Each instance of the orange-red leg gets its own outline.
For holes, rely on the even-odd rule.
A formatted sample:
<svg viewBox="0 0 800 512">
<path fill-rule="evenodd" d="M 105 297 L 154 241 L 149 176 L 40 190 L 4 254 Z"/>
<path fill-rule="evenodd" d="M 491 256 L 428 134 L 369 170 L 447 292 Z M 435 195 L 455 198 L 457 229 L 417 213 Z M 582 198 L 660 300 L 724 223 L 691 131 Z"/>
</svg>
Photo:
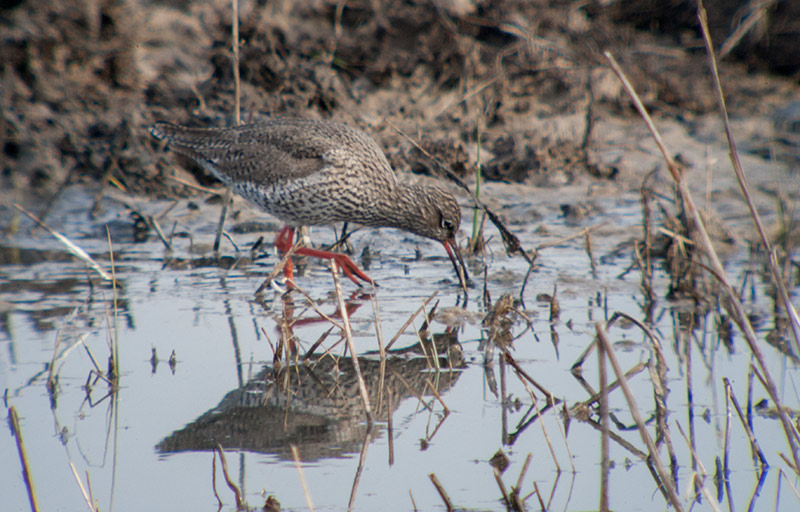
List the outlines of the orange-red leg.
<svg viewBox="0 0 800 512">
<path fill-rule="evenodd" d="M 305 256 L 334 260 L 348 278 L 358 285 L 361 285 L 357 278 L 374 285 L 374 281 L 358 268 L 358 267 L 347 255 L 314 249 L 302 247 L 296 250 L 295 254 Z M 292 246 L 294 235 L 294 227 L 286 226 L 277 235 L 274 243 L 278 250 L 284 253 L 288 252 Z M 291 282 L 293 278 L 293 267 L 291 261 L 287 261 L 284 271 L 284 276 Z"/>
</svg>

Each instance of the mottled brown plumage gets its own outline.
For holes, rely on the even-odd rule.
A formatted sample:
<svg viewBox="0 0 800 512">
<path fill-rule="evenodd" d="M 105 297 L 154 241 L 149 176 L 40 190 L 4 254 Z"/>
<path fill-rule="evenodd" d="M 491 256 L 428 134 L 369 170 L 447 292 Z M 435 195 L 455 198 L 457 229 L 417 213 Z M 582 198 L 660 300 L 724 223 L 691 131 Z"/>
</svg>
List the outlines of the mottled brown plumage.
<svg viewBox="0 0 800 512">
<path fill-rule="evenodd" d="M 466 271 L 455 243 L 455 234 L 459 228 L 461 215 L 459 206 L 451 194 L 436 186 L 406 184 L 398 181 L 383 152 L 373 139 L 360 130 L 341 123 L 299 119 L 274 119 L 261 123 L 221 129 L 192 128 L 161 122 L 154 124 L 150 131 L 156 138 L 167 140 L 172 149 L 193 159 L 239 194 L 293 227 L 349 222 L 376 227 L 394 227 L 438 241 L 444 245 L 463 285 L 466 278 Z"/>
</svg>

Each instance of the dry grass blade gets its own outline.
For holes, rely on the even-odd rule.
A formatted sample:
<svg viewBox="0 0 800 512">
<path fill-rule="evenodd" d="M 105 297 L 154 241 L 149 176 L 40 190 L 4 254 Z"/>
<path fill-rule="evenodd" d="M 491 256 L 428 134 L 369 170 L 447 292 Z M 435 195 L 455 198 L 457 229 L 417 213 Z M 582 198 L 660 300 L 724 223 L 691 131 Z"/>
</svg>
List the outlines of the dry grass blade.
<svg viewBox="0 0 800 512">
<path fill-rule="evenodd" d="M 775 382 L 770 373 L 748 315 L 735 290 L 728 279 L 727 274 L 715 250 L 699 212 L 695 206 L 687 183 L 674 160 L 670 155 L 659 133 L 635 91 L 610 52 L 604 52 L 613 70 L 620 80 L 649 129 L 667 164 L 670 173 L 675 181 L 696 239 L 709 261 L 714 277 L 721 283 L 723 305 L 742 331 L 752 353 L 757 361 L 765 380 L 765 387 L 772 401 L 777 406 L 784 431 L 791 450 L 795 468 L 800 468 L 800 455 L 794 435 L 794 428 L 783 406 Z"/>
<path fill-rule="evenodd" d="M 94 261 L 84 250 L 75 244 L 65 236 L 50 227 L 33 214 L 14 202 L 13 207 L 28 217 L 46 230 L 57 239 L 64 244 L 69 252 L 86 263 L 101 276 L 104 280 L 112 280 L 111 276 L 102 269 L 99 264 Z"/>
</svg>

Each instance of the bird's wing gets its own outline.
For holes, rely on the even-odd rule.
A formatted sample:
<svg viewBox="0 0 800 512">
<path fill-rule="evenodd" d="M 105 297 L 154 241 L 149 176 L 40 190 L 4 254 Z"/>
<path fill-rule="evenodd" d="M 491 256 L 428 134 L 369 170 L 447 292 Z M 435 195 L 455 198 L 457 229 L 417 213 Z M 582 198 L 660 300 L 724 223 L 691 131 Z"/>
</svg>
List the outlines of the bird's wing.
<svg viewBox="0 0 800 512">
<path fill-rule="evenodd" d="M 172 149 L 194 160 L 223 181 L 246 181 L 262 185 L 270 185 L 281 180 L 302 178 L 315 173 L 331 162 L 329 157 L 337 154 L 343 138 L 352 138 L 350 131 L 360 133 L 339 125 L 299 119 L 277 119 L 263 123 L 220 129 L 190 128 L 162 122 L 153 125 L 151 132 L 156 138 L 168 140 Z M 356 137 L 357 142 L 363 145 L 362 137 Z"/>
</svg>

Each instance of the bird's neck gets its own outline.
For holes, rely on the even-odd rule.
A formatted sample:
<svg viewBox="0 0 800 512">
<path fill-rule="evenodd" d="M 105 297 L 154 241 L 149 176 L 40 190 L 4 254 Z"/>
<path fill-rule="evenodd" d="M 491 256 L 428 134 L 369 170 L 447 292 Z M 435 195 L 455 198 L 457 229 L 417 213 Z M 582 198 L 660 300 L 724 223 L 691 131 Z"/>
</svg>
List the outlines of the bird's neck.
<svg viewBox="0 0 800 512">
<path fill-rule="evenodd" d="M 379 217 L 380 221 L 380 226 L 397 228 L 408 231 L 414 232 L 414 219 L 418 218 L 420 211 L 420 200 L 424 193 L 424 186 L 413 184 L 408 184 L 400 182 L 394 188 L 393 193 L 380 196 L 380 201 L 375 210 Z"/>
</svg>

